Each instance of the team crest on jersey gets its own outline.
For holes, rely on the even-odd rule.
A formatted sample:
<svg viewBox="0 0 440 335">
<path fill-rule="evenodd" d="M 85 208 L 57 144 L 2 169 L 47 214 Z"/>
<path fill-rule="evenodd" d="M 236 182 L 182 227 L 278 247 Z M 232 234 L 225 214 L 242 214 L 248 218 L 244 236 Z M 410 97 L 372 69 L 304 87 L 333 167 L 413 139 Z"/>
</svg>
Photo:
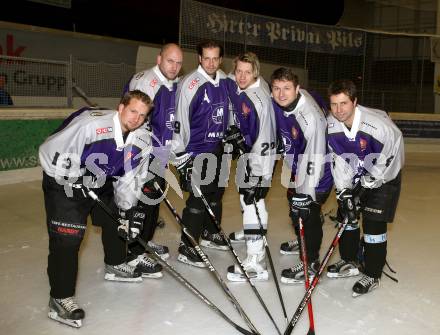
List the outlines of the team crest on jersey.
<svg viewBox="0 0 440 335">
<path fill-rule="evenodd" d="M 194 78 L 190 83 L 188 87 L 190 90 L 194 88 L 200 80 L 200 78 L 196 77 L 198 78 Z"/>
<path fill-rule="evenodd" d="M 212 114 L 212 120 L 213 120 L 215 124 L 221 124 L 223 123 L 223 119 L 224 111 L 223 107 L 219 107 L 214 110 Z"/>
<path fill-rule="evenodd" d="M 102 128 L 97 128 L 96 130 L 96 134 L 99 135 L 108 133 L 113 132 L 113 127 L 106 127 Z"/>
<path fill-rule="evenodd" d="M 292 137 L 295 141 L 298 137 L 298 130 L 294 127 L 292 127 L 291 132 Z"/>
<path fill-rule="evenodd" d="M 242 115 L 246 118 L 249 114 L 251 112 L 251 108 L 249 106 L 248 107 L 244 101 L 242 104 Z"/>
<path fill-rule="evenodd" d="M 153 78 L 150 83 L 150 86 L 154 88 L 158 82 L 159 81 L 155 78 Z"/>
<path fill-rule="evenodd" d="M 132 158 L 134 154 L 133 153 L 132 151 L 129 151 L 124 159 L 124 162 L 126 162 Z"/>
<path fill-rule="evenodd" d="M 367 140 L 366 140 L 362 138 L 360 138 L 360 147 L 361 151 L 365 151 L 367 147 Z"/>
</svg>

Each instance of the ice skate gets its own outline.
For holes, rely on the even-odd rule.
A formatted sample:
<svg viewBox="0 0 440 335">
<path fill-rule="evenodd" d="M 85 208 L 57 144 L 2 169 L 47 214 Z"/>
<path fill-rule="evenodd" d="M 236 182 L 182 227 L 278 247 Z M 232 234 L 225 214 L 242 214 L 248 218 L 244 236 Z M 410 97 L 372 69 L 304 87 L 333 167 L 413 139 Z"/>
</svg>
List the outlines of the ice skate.
<svg viewBox="0 0 440 335">
<path fill-rule="evenodd" d="M 181 262 L 187 264 L 197 267 L 204 268 L 206 267 L 206 265 L 200 257 L 196 250 L 192 247 L 187 246 L 182 242 L 181 241 L 179 248 L 178 247 L 179 254 L 177 259 Z"/>
<path fill-rule="evenodd" d="M 353 297 L 357 297 L 364 294 L 368 293 L 377 288 L 380 286 L 380 279 L 378 278 L 373 278 L 366 275 L 363 275 L 363 277 L 355 283 L 352 289 L 353 291 Z"/>
<path fill-rule="evenodd" d="M 213 233 L 215 234 L 210 233 L 206 230 L 204 230 L 202 234 L 201 239 L 200 245 L 204 247 L 225 251 L 229 249 L 227 245 L 219 233 Z"/>
<path fill-rule="evenodd" d="M 158 244 L 152 241 L 148 241 L 148 246 L 161 257 L 161 259 L 165 261 L 165 260 L 169 259 L 170 255 L 169 254 L 169 249 L 167 246 Z"/>
<path fill-rule="evenodd" d="M 303 262 L 297 264 L 293 267 L 282 270 L 281 277 L 281 282 L 285 284 L 304 284 L 305 281 L 304 276 L 304 271 Z M 319 260 L 316 260 L 308 264 L 308 274 L 309 282 L 313 281 L 314 278 L 318 270 L 320 265 Z"/>
<path fill-rule="evenodd" d="M 76 302 L 75 303 L 74 297 L 72 297 L 61 299 L 57 299 L 50 297 L 49 302 L 49 308 L 48 317 L 61 323 L 68 325 L 72 327 L 78 328 L 82 326 L 82 320 L 85 316 L 84 310 L 80 308 Z"/>
<path fill-rule="evenodd" d="M 138 256 L 134 259 L 126 263 L 129 265 L 136 268 L 137 271 L 141 272 L 141 276 L 144 278 L 159 278 L 163 277 L 162 270 L 162 265 L 161 265 L 154 260 L 149 257 L 145 254 Z"/>
<path fill-rule="evenodd" d="M 126 264 L 128 263 L 123 263 L 118 265 L 111 265 L 105 264 L 105 274 L 104 278 L 110 281 L 133 282 L 142 282 L 142 275 L 141 271 L 137 269 L 133 266 Z"/>
<path fill-rule="evenodd" d="M 284 255 L 290 255 L 299 254 L 300 249 L 298 240 L 291 240 L 286 242 L 285 242 L 280 245 L 280 253 Z"/>
<path fill-rule="evenodd" d="M 248 275 L 252 280 L 257 281 L 268 281 L 268 273 L 265 261 L 265 252 L 262 238 L 257 240 L 250 240 L 246 241 L 247 249 L 247 258 L 242 262 L 245 270 Z M 228 267 L 227 279 L 231 281 L 240 282 L 248 281 L 245 275 L 242 271 L 239 265 L 235 264 Z"/>
<path fill-rule="evenodd" d="M 349 277 L 356 276 L 360 274 L 359 267 L 355 262 L 348 262 L 342 259 L 337 262 L 327 267 L 327 277 L 332 278 L 344 278 Z"/>
</svg>

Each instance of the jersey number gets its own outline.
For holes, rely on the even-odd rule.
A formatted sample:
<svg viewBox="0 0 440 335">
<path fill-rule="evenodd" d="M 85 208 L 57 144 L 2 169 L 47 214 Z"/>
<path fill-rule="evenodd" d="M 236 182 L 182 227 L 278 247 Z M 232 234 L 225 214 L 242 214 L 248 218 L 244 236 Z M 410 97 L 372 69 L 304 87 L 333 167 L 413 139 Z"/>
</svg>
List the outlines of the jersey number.
<svg viewBox="0 0 440 335">
<path fill-rule="evenodd" d="M 275 142 L 271 142 L 270 144 L 267 142 L 265 142 L 261 144 L 262 148 L 261 153 L 262 156 L 266 156 L 269 149 L 270 147 L 270 149 L 274 149 L 275 147 Z"/>
</svg>

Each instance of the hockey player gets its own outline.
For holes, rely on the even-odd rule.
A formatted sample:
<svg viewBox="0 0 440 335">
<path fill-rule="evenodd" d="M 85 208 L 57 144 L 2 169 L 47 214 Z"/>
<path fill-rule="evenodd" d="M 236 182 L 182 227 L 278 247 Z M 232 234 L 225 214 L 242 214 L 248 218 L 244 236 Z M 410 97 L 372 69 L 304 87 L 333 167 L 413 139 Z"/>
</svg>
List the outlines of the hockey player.
<svg viewBox="0 0 440 335">
<path fill-rule="evenodd" d="M 101 226 L 104 251 L 105 280 L 135 282 L 142 281 L 141 275 L 145 271 L 159 277 L 162 273 L 148 265 L 135 267 L 126 264 L 126 243 L 118 234 L 134 238 L 141 227 L 138 218 L 142 216 L 136 204 L 141 188 L 133 188 L 133 182 L 148 165 L 151 142 L 149 132 L 142 126 L 152 106 L 150 98 L 139 90 L 125 93 L 117 111 L 89 109 L 84 108 L 72 114 L 62 124 L 39 148 L 39 157 L 43 170 L 43 187 L 49 238 L 48 274 L 50 286 L 49 317 L 74 327 L 80 327 L 85 314 L 74 299 L 78 265 L 78 253 L 86 228 L 89 213 L 94 225 Z M 84 191 L 83 185 L 94 189 L 100 198 L 121 214 L 121 224 L 118 228 Z"/>
<path fill-rule="evenodd" d="M 339 211 L 342 217 L 349 220 L 349 224 L 342 235 L 339 244 L 341 260 L 329 266 L 327 274 L 329 278 L 340 278 L 354 276 L 359 274 L 357 259 L 360 235 L 360 228 L 357 222 L 359 209 L 362 214 L 362 220 L 363 236 L 365 244 L 365 263 L 364 276 L 353 285 L 353 296 L 365 294 L 378 287 L 386 258 L 387 248 L 387 223 L 393 221 L 400 193 L 401 181 L 401 172 L 404 162 L 404 150 L 402 133 L 384 111 L 368 108 L 357 104 L 357 95 L 356 88 L 353 82 L 349 80 L 339 80 L 332 83 L 329 87 L 328 92 L 330 100 L 331 114 L 328 118 L 328 141 L 332 156 L 332 171 L 335 182 Z"/>
<path fill-rule="evenodd" d="M 158 183 L 162 189 L 165 189 L 164 173 L 169 159 L 169 151 L 173 133 L 173 129 L 175 106 L 175 97 L 178 79 L 178 75 L 182 66 L 183 58 L 183 54 L 181 48 L 173 42 L 162 46 L 154 67 L 135 74 L 128 85 L 129 90 L 139 90 L 147 94 L 153 100 L 154 106 L 152 111 L 149 116 L 149 125 L 153 134 L 153 141 L 154 151 L 151 157 L 152 161 L 158 168 L 160 175 L 152 173 L 153 178 L 144 186 L 144 190 L 150 199 L 155 200 L 160 197 L 155 191 L 154 182 Z M 169 247 L 155 243 L 152 240 L 156 228 L 158 223 L 160 202 L 154 201 L 150 204 L 140 203 L 146 214 L 146 218 L 142 234 L 142 238 L 147 241 L 149 246 L 165 260 L 169 258 Z M 129 250 L 135 258 L 129 264 L 134 265 L 141 260 L 154 262 L 145 253 L 144 249 L 139 243 L 135 242 L 129 246 Z"/>
<path fill-rule="evenodd" d="M 199 62 L 198 68 L 189 74 L 179 83 L 176 98 L 176 111 L 172 149 L 175 160 L 174 164 L 178 170 L 182 189 L 190 194 L 182 215 L 183 223 L 190 228 L 190 232 L 197 242 L 201 238 L 201 246 L 222 250 L 228 249 L 218 232 L 217 228 L 206 212 L 204 204 L 192 186 L 192 182 L 204 181 L 200 186 L 202 192 L 209 203 L 219 223 L 221 222 L 222 206 L 222 198 L 225 186 L 219 185 L 219 179 L 223 149 L 222 140 L 229 121 L 228 113 L 228 94 L 226 84 L 226 76 L 219 68 L 222 62 L 223 50 L 222 46 L 214 41 L 205 41 L 198 45 L 197 50 Z M 206 267 L 186 237 L 182 234 L 178 258 L 181 262 L 200 267 Z M 216 161 L 214 165 L 209 164 L 213 157 Z"/>
<path fill-rule="evenodd" d="M 313 277 L 320 266 L 319 251 L 323 236 L 321 216 L 321 206 L 326 200 L 333 185 L 329 164 L 325 165 L 326 144 L 326 121 L 322 110 L 308 92 L 300 87 L 297 76 L 290 69 L 282 67 L 274 71 L 271 77 L 273 103 L 276 117 L 278 137 L 282 145 L 285 157 L 284 161 L 291 171 L 291 179 L 287 194 L 290 207 L 290 214 L 297 238 L 299 234 L 299 217 L 303 220 L 309 277 Z M 291 268 L 282 270 L 281 282 L 286 284 L 297 283 L 304 283 L 304 272 L 303 263 L 301 262 Z"/>
<path fill-rule="evenodd" d="M 233 60 L 233 74 L 228 80 L 228 85 L 232 106 L 234 123 L 230 128 L 225 140 L 236 146 L 241 146 L 241 151 L 246 154 L 240 157 L 237 170 L 237 181 L 239 188 L 241 206 L 243 213 L 243 230 L 246 243 L 247 256 L 243 262 L 245 271 L 256 280 L 268 280 L 268 272 L 266 268 L 264 243 L 260 230 L 260 219 L 265 233 L 267 231 L 268 217 L 264 199 L 269 189 L 275 158 L 276 128 L 275 118 L 268 85 L 260 75 L 260 65 L 257 57 L 252 51 L 240 55 Z M 230 265 L 228 269 L 227 278 L 231 281 L 246 281 L 246 278 L 238 265 Z M 242 136 L 242 145 L 236 143 L 237 135 Z M 229 142 L 229 136 L 235 139 Z M 258 208 L 259 219 L 255 208 Z"/>
</svg>

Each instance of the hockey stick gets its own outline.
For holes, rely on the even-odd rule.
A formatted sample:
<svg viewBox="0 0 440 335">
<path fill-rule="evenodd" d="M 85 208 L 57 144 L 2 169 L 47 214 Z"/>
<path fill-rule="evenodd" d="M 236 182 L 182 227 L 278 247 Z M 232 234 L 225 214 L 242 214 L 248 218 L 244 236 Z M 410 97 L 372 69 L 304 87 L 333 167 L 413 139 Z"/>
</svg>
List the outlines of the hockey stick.
<svg viewBox="0 0 440 335">
<path fill-rule="evenodd" d="M 174 278 L 179 281 L 184 285 L 201 300 L 206 304 L 239 332 L 246 335 L 254 335 L 259 333 L 250 332 L 235 323 L 228 317 L 215 305 L 206 297 L 189 282 L 167 262 L 162 259 L 147 243 L 147 242 L 138 236 L 135 240 L 138 242 L 149 252 L 154 259 L 167 269 Z M 119 222 L 113 213 L 113 211 L 97 196 L 95 192 L 83 186 L 82 188 L 89 196 L 91 198 L 97 202 L 99 206 L 103 209 L 116 224 L 119 224 Z"/>
<path fill-rule="evenodd" d="M 273 262 L 268 244 L 267 239 L 265 235 L 263 227 L 262 222 L 257 205 L 255 198 L 253 201 L 259 225 L 260 232 L 262 236 L 264 242 L 265 248 L 269 261 L 272 273 L 273 273 L 274 278 L 277 291 L 278 295 L 286 322 L 287 324 L 288 320 L 287 314 L 280 287 L 277 278 Z"/>
<path fill-rule="evenodd" d="M 91 107 L 98 107 L 98 104 L 93 103 L 89 98 L 85 92 L 73 81 L 72 83 L 72 87 L 83 100 Z"/>
<path fill-rule="evenodd" d="M 307 258 L 306 247 L 304 227 L 303 221 L 301 217 L 299 217 L 299 225 L 300 241 L 302 257 L 304 273 L 305 285 L 306 292 L 309 288 L 308 264 Z M 312 302 L 311 297 L 307 305 L 308 309 L 309 323 L 309 329 L 307 334 L 310 335 L 314 335 L 315 333 L 314 320 Z"/>
<path fill-rule="evenodd" d="M 283 335 L 290 335 L 293 329 L 297 323 L 306 305 L 310 299 L 313 291 L 317 285 L 321 275 L 333 252 L 338 243 L 340 238 L 346 227 L 348 223 L 348 219 L 345 219 L 338 230 L 322 262 L 320 267 L 313 280 L 300 303 L 297 309 L 293 315 Z"/>
<path fill-rule="evenodd" d="M 250 285 L 256 296 L 272 322 L 278 333 L 278 334 L 282 335 L 272 316 L 262 298 L 251 279 L 245 270 L 243 265 L 237 254 L 232 246 L 230 241 L 223 231 L 212 209 L 198 186 L 194 183 L 192 185 L 195 189 L 199 195 L 202 200 L 207 211 L 212 221 L 218 229 L 219 233 L 223 240 L 228 246 L 241 270 L 245 276 L 247 281 Z"/>
<path fill-rule="evenodd" d="M 156 190 L 161 192 L 161 196 L 163 197 L 163 200 L 168 208 L 172 213 L 185 234 L 190 241 L 201 258 L 215 277 L 228 297 L 231 302 L 234 306 L 243 319 L 249 327 L 255 334 L 259 334 L 258 330 L 255 327 L 243 309 L 226 284 L 223 280 L 218 272 L 210 261 L 207 255 L 203 252 L 198 243 L 191 234 L 174 207 L 173 207 L 171 203 L 158 183 L 154 181 L 154 186 Z"/>
</svg>

